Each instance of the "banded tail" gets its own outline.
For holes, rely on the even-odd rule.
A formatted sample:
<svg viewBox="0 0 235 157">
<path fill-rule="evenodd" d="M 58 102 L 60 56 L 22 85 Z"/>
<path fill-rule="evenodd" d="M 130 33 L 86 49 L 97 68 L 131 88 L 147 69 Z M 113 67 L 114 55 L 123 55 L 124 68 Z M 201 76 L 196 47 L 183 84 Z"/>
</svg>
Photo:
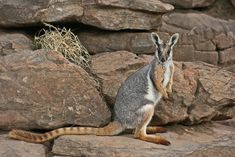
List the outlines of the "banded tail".
<svg viewBox="0 0 235 157">
<path fill-rule="evenodd" d="M 111 122 L 106 126 L 102 128 L 84 127 L 68 127 L 56 129 L 52 131 L 40 134 L 38 133 L 33 133 L 28 131 L 13 129 L 15 130 L 10 131 L 8 136 L 13 139 L 21 140 L 23 141 L 35 143 L 42 143 L 53 139 L 58 137 L 62 135 L 92 135 L 107 136 L 116 135 L 122 132 L 124 129 L 120 123 L 118 122 Z"/>
</svg>

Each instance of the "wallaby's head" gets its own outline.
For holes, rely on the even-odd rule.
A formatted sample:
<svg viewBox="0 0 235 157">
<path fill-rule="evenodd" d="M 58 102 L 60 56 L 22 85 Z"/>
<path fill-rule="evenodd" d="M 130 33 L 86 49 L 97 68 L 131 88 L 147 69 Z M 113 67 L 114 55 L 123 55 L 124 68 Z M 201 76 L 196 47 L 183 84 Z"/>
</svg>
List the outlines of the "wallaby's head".
<svg viewBox="0 0 235 157">
<path fill-rule="evenodd" d="M 173 53 L 172 48 L 173 50 L 174 45 L 177 43 L 179 36 L 179 34 L 177 33 L 173 34 L 170 38 L 169 41 L 165 42 L 162 41 L 158 35 L 159 34 L 153 33 L 151 33 L 151 36 L 152 40 L 156 46 L 156 50 L 155 55 L 156 59 L 163 63 L 164 62 L 165 62 L 172 59 Z"/>
</svg>

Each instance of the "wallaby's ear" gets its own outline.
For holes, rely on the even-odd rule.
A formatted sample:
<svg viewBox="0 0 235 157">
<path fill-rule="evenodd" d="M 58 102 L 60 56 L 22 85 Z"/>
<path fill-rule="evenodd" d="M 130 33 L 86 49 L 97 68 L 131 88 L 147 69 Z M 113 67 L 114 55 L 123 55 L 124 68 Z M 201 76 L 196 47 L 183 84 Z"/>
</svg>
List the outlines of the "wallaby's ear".
<svg viewBox="0 0 235 157">
<path fill-rule="evenodd" d="M 172 35 L 169 41 L 169 44 L 172 46 L 174 46 L 177 42 L 179 38 L 179 33 L 176 33 Z"/>
<path fill-rule="evenodd" d="M 153 43 L 159 47 L 160 43 L 162 42 L 159 36 L 157 36 L 159 35 L 153 32 L 151 34 L 152 41 L 155 42 Z"/>
</svg>

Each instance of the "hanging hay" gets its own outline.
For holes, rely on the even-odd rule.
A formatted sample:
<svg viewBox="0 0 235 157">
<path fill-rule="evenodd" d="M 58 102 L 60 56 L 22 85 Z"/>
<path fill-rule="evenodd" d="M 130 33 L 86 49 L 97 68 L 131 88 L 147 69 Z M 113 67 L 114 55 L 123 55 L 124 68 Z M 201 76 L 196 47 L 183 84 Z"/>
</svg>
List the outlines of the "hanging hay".
<svg viewBox="0 0 235 157">
<path fill-rule="evenodd" d="M 62 28 L 58 28 L 46 23 L 44 23 L 49 29 L 47 30 L 43 29 L 35 36 L 34 41 L 35 46 L 38 50 L 42 48 L 54 50 L 60 53 L 67 59 L 71 62 L 84 67 L 89 67 L 88 61 L 90 56 L 88 52 L 85 47 L 81 44 L 78 38 L 75 34 L 72 33 L 70 29 Z"/>
</svg>

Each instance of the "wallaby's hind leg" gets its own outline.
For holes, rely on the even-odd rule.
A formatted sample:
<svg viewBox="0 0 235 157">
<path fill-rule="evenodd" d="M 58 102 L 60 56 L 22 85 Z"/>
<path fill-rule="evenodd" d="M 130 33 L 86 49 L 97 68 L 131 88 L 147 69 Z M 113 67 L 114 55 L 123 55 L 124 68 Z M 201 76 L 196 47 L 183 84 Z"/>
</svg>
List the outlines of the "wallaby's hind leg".
<svg viewBox="0 0 235 157">
<path fill-rule="evenodd" d="M 149 134 L 162 133 L 168 132 L 167 131 L 167 129 L 162 127 L 154 126 L 149 126 L 151 127 L 147 127 L 146 131 L 148 135 Z"/>
<path fill-rule="evenodd" d="M 152 117 L 154 113 L 154 106 L 152 105 L 146 105 L 146 107 L 145 105 L 143 109 L 144 111 L 144 112 L 142 120 L 138 126 L 136 127 L 134 135 L 135 138 L 145 141 L 158 144 L 168 145 L 171 143 L 168 141 L 164 138 L 160 136 L 152 135 L 148 135 L 146 134 L 147 126 L 152 118 Z"/>
</svg>

